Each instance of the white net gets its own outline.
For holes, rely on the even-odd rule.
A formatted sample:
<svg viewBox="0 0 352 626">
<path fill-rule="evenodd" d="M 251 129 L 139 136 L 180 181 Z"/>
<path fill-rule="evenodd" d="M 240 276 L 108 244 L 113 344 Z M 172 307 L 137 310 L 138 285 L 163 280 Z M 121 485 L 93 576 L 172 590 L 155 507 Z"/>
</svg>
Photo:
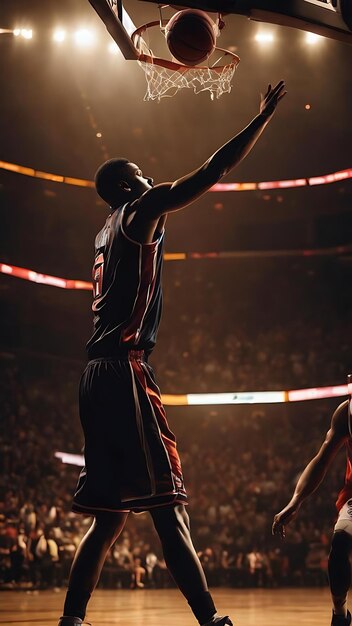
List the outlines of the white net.
<svg viewBox="0 0 352 626">
<path fill-rule="evenodd" d="M 228 63 L 221 67 L 190 67 L 174 65 L 174 67 L 167 67 L 159 64 L 150 56 L 147 61 L 142 57 L 138 62 L 145 73 L 147 84 L 147 90 L 143 100 L 149 101 L 160 100 L 165 97 L 172 97 L 180 90 L 184 88 L 191 88 L 195 94 L 205 91 L 209 91 L 211 99 L 219 98 L 225 93 L 230 93 L 232 86 L 232 81 L 238 62 L 233 55 L 229 55 L 232 60 Z"/>
</svg>

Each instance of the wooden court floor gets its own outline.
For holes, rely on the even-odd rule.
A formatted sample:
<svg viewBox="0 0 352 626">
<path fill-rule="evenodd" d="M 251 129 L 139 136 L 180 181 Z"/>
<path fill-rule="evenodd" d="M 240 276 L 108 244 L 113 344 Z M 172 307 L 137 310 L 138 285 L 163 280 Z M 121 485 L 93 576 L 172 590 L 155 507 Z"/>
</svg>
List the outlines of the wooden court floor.
<svg viewBox="0 0 352 626">
<path fill-rule="evenodd" d="M 324 589 L 237 590 L 227 589 L 214 589 L 213 593 L 219 612 L 230 615 L 236 626 L 330 626 L 331 612 L 328 590 Z M 87 619 L 94 626 L 113 626 L 117 625 L 140 626 L 193 626 L 197 624 L 189 610 L 185 601 L 178 590 L 140 590 L 136 591 L 122 590 L 97 590 L 90 603 Z M 8 626 L 57 626 L 64 596 L 64 591 L 57 592 L 47 591 L 32 593 L 11 591 L 2 591 L 0 595 L 0 624 Z"/>
</svg>

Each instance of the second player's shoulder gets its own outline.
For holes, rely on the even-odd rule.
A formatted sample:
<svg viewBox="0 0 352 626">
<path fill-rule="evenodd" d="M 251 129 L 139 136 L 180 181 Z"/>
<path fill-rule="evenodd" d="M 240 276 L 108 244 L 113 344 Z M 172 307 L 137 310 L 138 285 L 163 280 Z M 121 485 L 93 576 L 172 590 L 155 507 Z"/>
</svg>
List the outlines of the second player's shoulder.
<svg viewBox="0 0 352 626">
<path fill-rule="evenodd" d="M 350 435 L 349 416 L 349 402 L 350 401 L 346 400 L 340 404 L 336 409 L 333 414 L 331 422 L 331 429 L 338 433 L 342 436 L 346 436 L 346 437 Z"/>
</svg>

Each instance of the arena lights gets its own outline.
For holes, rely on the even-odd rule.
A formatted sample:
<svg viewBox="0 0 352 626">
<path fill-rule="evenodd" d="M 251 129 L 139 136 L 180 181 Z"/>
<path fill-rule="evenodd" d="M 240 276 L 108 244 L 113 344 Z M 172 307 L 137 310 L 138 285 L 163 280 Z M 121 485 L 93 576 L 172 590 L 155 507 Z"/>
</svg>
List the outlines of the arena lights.
<svg viewBox="0 0 352 626">
<path fill-rule="evenodd" d="M 324 38 L 319 35 L 315 34 L 316 33 L 307 32 L 305 35 L 305 40 L 308 45 L 314 45 L 321 42 L 323 39 Z"/>
<path fill-rule="evenodd" d="M 230 405 L 257 404 L 272 404 L 323 399 L 346 396 L 348 392 L 347 384 L 343 385 L 287 391 L 272 391 L 219 393 L 209 394 L 198 394 L 162 395 L 162 400 L 165 405 L 178 406 Z"/>
<path fill-rule="evenodd" d="M 74 35 L 74 39 L 77 45 L 81 47 L 89 47 L 95 43 L 95 33 L 92 31 L 85 29 L 80 29 L 76 31 Z"/>
<path fill-rule="evenodd" d="M 32 29 L 21 29 L 17 28 L 13 30 L 13 32 L 14 36 L 18 37 L 20 36 L 25 39 L 30 40 L 28 39 L 32 39 L 33 35 L 33 33 Z"/>
<path fill-rule="evenodd" d="M 261 44 L 269 44 L 274 42 L 274 34 L 268 31 L 259 31 L 255 36 L 255 41 Z"/>
<path fill-rule="evenodd" d="M 59 452 L 55 452 L 54 456 L 59 459 L 61 459 L 62 463 L 66 464 L 75 465 L 81 467 L 85 466 L 84 465 L 84 456 L 70 453 L 62 452 L 57 451 Z"/>
<path fill-rule="evenodd" d="M 207 394 L 161 394 L 162 401 L 165 406 L 208 406 L 258 404 L 281 404 L 302 401 L 307 401 L 343 397 L 348 395 L 348 384 L 342 385 L 286 391 L 271 391 L 219 393 Z M 56 452 L 55 457 L 61 459 L 63 463 L 67 463 L 77 465 L 83 462 L 83 456 L 64 452 Z"/>
<path fill-rule="evenodd" d="M 338 246 L 330 248 L 310 249 L 253 250 L 237 251 L 201 252 L 188 252 L 164 253 L 164 260 L 168 262 L 192 260 L 213 259 L 228 259 L 232 258 L 241 259 L 254 258 L 261 259 L 289 257 L 301 258 L 308 257 L 323 257 L 352 254 L 352 245 Z M 30 269 L 11 265 L 10 264 L 0 263 L 0 273 L 25 280 L 37 283 L 66 289 L 87 290 L 92 290 L 92 283 L 87 281 L 68 279 L 39 273 Z"/>
<path fill-rule="evenodd" d="M 89 282 L 77 280 L 66 279 L 54 276 L 39 273 L 29 269 L 0 263 L 0 273 L 40 284 L 66 289 L 88 290 L 92 290 L 92 284 Z"/>
<path fill-rule="evenodd" d="M 315 177 L 276 181 L 272 181 L 236 183 L 217 183 L 208 191 L 212 192 L 231 192 L 260 190 L 283 189 L 336 183 L 348 179 L 352 179 L 352 168 L 329 174 Z M 36 178 L 47 180 L 54 182 L 91 188 L 95 187 L 94 182 L 89 180 L 76 178 L 40 171 L 29 167 L 3 161 L 0 161 L 0 168 L 9 171 Z"/>
<path fill-rule="evenodd" d="M 66 31 L 63 29 L 56 29 L 53 34 L 53 41 L 60 43 L 64 42 L 66 38 Z"/>
</svg>

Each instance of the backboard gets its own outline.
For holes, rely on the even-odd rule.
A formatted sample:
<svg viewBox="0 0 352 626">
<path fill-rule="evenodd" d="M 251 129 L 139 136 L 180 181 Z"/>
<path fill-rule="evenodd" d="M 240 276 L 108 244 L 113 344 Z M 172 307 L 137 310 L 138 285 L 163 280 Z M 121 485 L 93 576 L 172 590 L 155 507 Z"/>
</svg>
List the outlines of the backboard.
<svg viewBox="0 0 352 626">
<path fill-rule="evenodd" d="M 237 14 L 245 16 L 252 20 L 287 26 L 304 30 L 347 43 L 352 44 L 352 0 L 176 0 L 170 5 L 174 8 L 200 8 L 210 13 Z M 105 24 L 108 31 L 115 41 L 126 59 L 137 60 L 139 54 L 130 37 L 132 33 L 136 28 L 121 0 L 88 0 Z M 160 6 L 160 0 L 145 0 L 155 4 Z"/>
<path fill-rule="evenodd" d="M 351 44 L 352 40 L 352 0 L 182 0 L 182 6 L 200 8 L 209 12 L 219 12 L 225 14 L 240 14 L 246 16 L 252 20 L 282 25 L 304 30 Z M 158 0 L 146 0 L 150 2 L 158 3 Z"/>
</svg>

